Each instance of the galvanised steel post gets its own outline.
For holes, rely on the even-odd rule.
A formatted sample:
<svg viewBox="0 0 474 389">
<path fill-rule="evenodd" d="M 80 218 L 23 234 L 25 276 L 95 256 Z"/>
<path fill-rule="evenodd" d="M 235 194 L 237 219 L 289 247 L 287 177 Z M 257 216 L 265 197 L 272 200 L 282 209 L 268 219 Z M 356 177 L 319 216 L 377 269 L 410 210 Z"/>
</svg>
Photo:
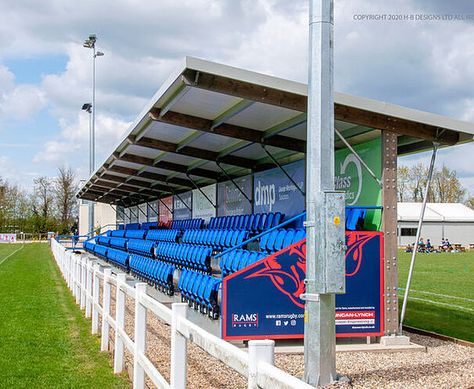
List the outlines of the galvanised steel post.
<svg viewBox="0 0 474 389">
<path fill-rule="evenodd" d="M 326 385 L 336 380 L 335 351 L 335 301 L 334 288 L 330 286 L 332 277 L 336 275 L 332 270 L 328 253 L 330 247 L 334 249 L 341 246 L 338 250 L 342 252 L 343 243 L 338 235 L 327 234 L 328 223 L 328 201 L 332 200 L 337 209 L 342 209 L 342 220 L 344 219 L 343 208 L 344 197 L 340 194 L 337 199 L 328 195 L 334 192 L 334 102 L 333 79 L 333 29 L 334 21 L 332 0 L 310 0 L 309 31 L 308 121 L 307 126 L 306 181 L 307 236 L 306 255 L 306 293 L 301 297 L 305 299 L 304 332 L 304 355 L 305 365 L 304 380 L 311 385 Z M 334 223 L 339 229 L 342 222 L 340 216 L 333 216 Z M 338 286 L 339 292 L 344 292 L 344 286 Z"/>
</svg>

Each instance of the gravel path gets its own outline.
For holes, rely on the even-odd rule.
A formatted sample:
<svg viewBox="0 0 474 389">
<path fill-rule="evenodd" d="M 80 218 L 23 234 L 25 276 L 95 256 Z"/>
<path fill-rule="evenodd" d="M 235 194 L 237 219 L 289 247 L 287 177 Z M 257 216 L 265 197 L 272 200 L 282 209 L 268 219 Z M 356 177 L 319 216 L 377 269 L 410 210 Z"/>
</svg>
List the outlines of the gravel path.
<svg viewBox="0 0 474 389">
<path fill-rule="evenodd" d="M 330 387 L 337 388 L 467 388 L 474 387 L 474 348 L 464 346 L 415 334 L 408 334 L 413 342 L 427 347 L 427 352 L 401 352 L 392 353 L 372 352 L 337 353 L 337 372 L 351 378 L 351 383 L 339 384 Z M 188 343 L 188 387 L 212 389 L 225 388 L 246 388 L 246 379 L 229 368 L 194 345 Z M 161 322 L 150 312 L 147 317 L 147 356 L 169 382 L 170 366 L 170 329 L 168 325 Z M 278 367 L 296 376 L 302 376 L 304 368 L 303 354 L 277 354 L 275 363 Z M 126 331 L 133 340 L 134 310 L 134 303 L 127 298 L 126 317 Z M 133 359 L 127 351 L 125 360 L 129 375 L 133 374 Z M 112 293 L 111 312 L 115 317 L 115 293 Z M 147 378 L 147 387 L 154 387 Z M 110 345 L 113 347 L 113 337 Z"/>
</svg>

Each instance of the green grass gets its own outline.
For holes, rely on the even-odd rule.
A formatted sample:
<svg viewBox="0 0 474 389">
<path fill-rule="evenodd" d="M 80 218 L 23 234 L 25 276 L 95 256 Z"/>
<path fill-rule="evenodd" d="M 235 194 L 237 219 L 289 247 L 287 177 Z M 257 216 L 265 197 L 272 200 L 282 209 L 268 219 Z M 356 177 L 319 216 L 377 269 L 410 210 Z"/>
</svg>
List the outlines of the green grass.
<svg viewBox="0 0 474 389">
<path fill-rule="evenodd" d="M 20 250 L 2 262 L 5 257 L 21 247 L 20 245 L 0 245 L 0 388 L 125 388 L 131 386 L 125 376 L 115 376 L 108 355 L 100 352 L 98 338 L 90 335 L 91 326 L 75 303 L 51 256 L 49 246 L 45 244 L 27 244 Z"/>
<path fill-rule="evenodd" d="M 461 253 L 417 254 L 414 271 L 404 324 L 465 340 L 474 341 L 474 252 Z M 399 251 L 399 288 L 405 288 L 411 254 Z M 400 290 L 399 294 L 400 308 L 404 290 Z"/>
</svg>

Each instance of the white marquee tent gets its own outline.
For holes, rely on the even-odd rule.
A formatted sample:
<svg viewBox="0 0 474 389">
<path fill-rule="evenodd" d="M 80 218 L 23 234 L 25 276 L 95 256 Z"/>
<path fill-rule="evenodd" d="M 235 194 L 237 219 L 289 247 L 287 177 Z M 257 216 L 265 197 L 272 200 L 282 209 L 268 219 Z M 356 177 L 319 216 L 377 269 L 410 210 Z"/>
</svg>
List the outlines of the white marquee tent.
<svg viewBox="0 0 474 389">
<path fill-rule="evenodd" d="M 442 239 L 447 238 L 452 244 L 456 243 L 468 246 L 474 243 L 474 210 L 460 203 L 427 203 L 421 235 L 425 241 L 429 238 L 434 246 L 440 245 Z M 399 246 L 404 246 L 414 243 L 422 203 L 405 202 L 403 203 L 398 203 L 398 242 Z"/>
</svg>

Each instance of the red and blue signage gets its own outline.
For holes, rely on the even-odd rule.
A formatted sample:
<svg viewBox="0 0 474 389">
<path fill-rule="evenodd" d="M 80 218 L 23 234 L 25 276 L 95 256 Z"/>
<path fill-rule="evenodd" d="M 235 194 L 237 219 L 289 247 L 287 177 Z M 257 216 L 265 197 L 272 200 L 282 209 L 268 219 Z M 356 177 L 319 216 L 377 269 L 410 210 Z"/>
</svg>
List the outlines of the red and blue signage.
<svg viewBox="0 0 474 389">
<path fill-rule="evenodd" d="M 306 262 L 306 240 L 302 240 L 247 267 L 225 278 L 223 284 L 222 319 L 222 335 L 225 340 L 239 340 L 269 338 L 277 339 L 286 338 L 302 338 L 304 331 L 304 302 L 299 297 L 304 291 L 304 285 Z M 346 294 L 336 295 L 336 337 L 383 336 L 383 236 L 381 232 L 363 231 L 346 231 L 347 250 L 346 255 Z"/>
</svg>

